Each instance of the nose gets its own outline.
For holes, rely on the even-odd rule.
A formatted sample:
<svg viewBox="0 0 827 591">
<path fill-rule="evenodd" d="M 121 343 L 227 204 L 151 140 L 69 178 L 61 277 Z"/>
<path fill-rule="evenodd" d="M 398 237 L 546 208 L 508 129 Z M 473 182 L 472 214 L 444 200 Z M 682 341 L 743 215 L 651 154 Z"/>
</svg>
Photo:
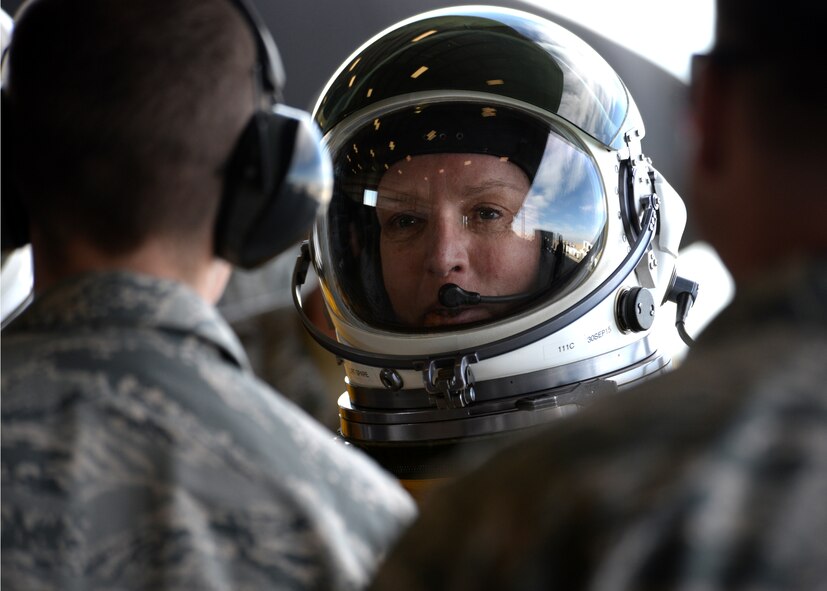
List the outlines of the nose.
<svg viewBox="0 0 827 591">
<path fill-rule="evenodd" d="M 467 270 L 469 261 L 468 242 L 469 237 L 461 216 L 445 215 L 436 215 L 429 220 L 429 244 L 426 266 L 428 272 L 444 279 L 454 273 L 461 273 Z"/>
</svg>

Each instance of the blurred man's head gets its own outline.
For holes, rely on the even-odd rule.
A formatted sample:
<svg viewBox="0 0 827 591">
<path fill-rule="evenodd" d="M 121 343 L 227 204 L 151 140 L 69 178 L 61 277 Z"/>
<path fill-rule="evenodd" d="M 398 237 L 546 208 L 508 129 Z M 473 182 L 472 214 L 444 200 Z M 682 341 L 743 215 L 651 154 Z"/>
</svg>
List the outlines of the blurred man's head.
<svg viewBox="0 0 827 591">
<path fill-rule="evenodd" d="M 827 250 L 827 236 L 822 227 L 827 214 L 827 177 L 820 171 L 827 153 L 827 93 L 820 73 L 826 51 L 827 9 L 823 3 L 795 0 L 779 10 L 777 6 L 743 0 L 718 0 L 716 39 L 712 52 L 695 60 L 693 97 L 698 136 L 694 165 L 693 211 L 708 239 L 714 244 L 737 279 L 745 279 L 790 256 L 799 257 Z"/>
<path fill-rule="evenodd" d="M 33 225 L 32 241 L 57 265 L 67 245 L 80 239 L 88 248 L 115 255 L 128 253 L 152 239 L 170 245 L 169 257 L 178 257 L 185 266 L 211 254 L 213 224 L 222 189 L 222 168 L 256 103 L 255 46 L 251 32 L 238 9 L 228 0 L 34 0 L 20 12 L 10 50 L 6 92 L 14 117 L 19 182 Z"/>
</svg>

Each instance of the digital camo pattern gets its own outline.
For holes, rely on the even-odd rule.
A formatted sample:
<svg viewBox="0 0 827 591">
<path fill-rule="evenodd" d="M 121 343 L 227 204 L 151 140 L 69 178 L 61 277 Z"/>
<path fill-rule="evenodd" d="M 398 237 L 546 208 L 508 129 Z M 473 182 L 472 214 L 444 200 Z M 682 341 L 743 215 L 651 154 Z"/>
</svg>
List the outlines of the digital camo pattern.
<svg viewBox="0 0 827 591">
<path fill-rule="evenodd" d="M 2 586 L 3 590 L 184 589 L 356 589 L 366 585 L 378 561 L 416 511 L 408 495 L 368 458 L 333 439 L 330 433 L 252 375 L 238 341 L 214 309 L 180 284 L 122 273 L 86 276 L 44 294 L 2 334 Z"/>
<path fill-rule="evenodd" d="M 728 590 L 827 590 L 827 265 L 823 264 L 768 275 L 767 284 L 744 290 L 705 333 L 682 367 L 637 389 L 603 401 L 574 416 L 547 425 L 542 432 L 506 450 L 474 473 L 436 493 L 381 569 L 373 590 L 533 590 L 546 589 L 723 591 Z"/>
</svg>

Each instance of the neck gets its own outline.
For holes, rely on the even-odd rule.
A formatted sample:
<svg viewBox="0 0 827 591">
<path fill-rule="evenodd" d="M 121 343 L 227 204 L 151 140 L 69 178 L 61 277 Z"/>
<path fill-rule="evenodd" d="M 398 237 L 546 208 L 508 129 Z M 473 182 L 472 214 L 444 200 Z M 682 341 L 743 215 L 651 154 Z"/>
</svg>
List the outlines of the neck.
<svg viewBox="0 0 827 591">
<path fill-rule="evenodd" d="M 34 271 L 34 292 L 38 294 L 67 278 L 84 273 L 108 271 L 129 271 L 179 282 L 188 286 L 209 303 L 215 304 L 222 294 L 232 270 L 229 264 L 214 257 L 205 248 L 203 253 L 184 252 L 180 244 L 172 244 L 159 240 L 153 240 L 130 252 L 117 255 L 110 254 L 81 241 L 75 241 L 67 245 L 61 254 L 59 261 L 44 255 L 44 249 L 39 247 L 37 237 L 32 235 L 32 244 Z"/>
</svg>

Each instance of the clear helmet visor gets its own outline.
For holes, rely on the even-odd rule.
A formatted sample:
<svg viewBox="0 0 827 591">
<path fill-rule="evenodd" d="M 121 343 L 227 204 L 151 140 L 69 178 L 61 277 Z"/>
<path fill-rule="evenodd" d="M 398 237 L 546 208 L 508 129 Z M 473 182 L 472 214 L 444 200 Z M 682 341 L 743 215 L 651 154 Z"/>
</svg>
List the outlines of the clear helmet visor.
<svg viewBox="0 0 827 591">
<path fill-rule="evenodd" d="M 328 138 L 333 158 L 336 182 L 333 198 L 320 228 L 322 248 L 321 281 L 328 286 L 339 312 L 351 323 L 379 330 L 408 333 L 431 333 L 477 327 L 546 305 L 585 282 L 599 261 L 607 219 L 606 198 L 599 169 L 583 144 L 559 125 L 508 106 L 491 102 L 469 100 L 415 105 L 365 118 Z"/>
</svg>

